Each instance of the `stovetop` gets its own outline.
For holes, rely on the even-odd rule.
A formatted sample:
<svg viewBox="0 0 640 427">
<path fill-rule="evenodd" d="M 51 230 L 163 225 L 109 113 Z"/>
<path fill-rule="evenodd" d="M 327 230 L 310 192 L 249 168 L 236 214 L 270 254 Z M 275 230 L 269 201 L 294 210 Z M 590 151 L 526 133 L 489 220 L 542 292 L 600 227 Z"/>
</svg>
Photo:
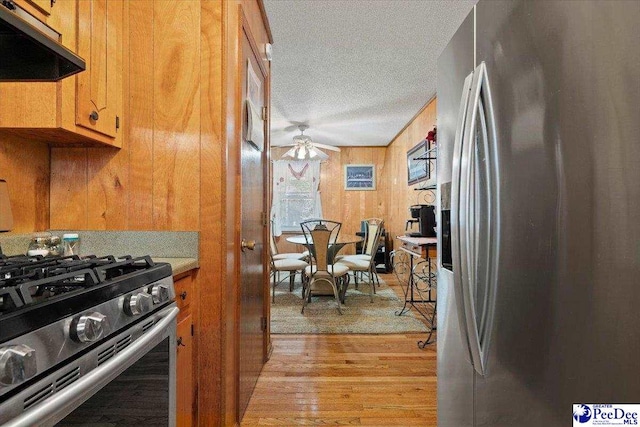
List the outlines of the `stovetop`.
<svg viewBox="0 0 640 427">
<path fill-rule="evenodd" d="M 135 258 L 125 256 L 117 259 L 113 256 L 98 257 L 92 256 L 81 258 L 75 255 L 62 257 L 20 256 L 0 258 L 0 314 L 12 311 L 28 305 L 40 303 L 70 292 L 79 291 L 95 286 L 103 281 L 150 268 L 155 265 L 149 257 Z"/>
<path fill-rule="evenodd" d="M 135 258 L 128 256 L 80 257 L 75 255 L 62 257 L 20 256 L 0 256 L 0 343 L 11 338 L 85 309 L 149 283 L 171 275 L 171 266 L 162 263 L 156 264 L 148 256 Z"/>
<path fill-rule="evenodd" d="M 22 256 L 8 257 L 0 256 L 0 405 L 8 399 L 18 398 L 20 393 L 30 393 L 29 388 L 48 375 L 56 376 L 59 370 L 92 352 L 88 360 L 94 365 L 120 351 L 152 327 L 164 309 L 176 306 L 171 267 L 169 263 L 154 263 L 149 256 L 136 258 L 130 256 L 80 257 L 76 256 L 60 257 Z M 121 342 L 120 336 L 127 338 Z"/>
</svg>

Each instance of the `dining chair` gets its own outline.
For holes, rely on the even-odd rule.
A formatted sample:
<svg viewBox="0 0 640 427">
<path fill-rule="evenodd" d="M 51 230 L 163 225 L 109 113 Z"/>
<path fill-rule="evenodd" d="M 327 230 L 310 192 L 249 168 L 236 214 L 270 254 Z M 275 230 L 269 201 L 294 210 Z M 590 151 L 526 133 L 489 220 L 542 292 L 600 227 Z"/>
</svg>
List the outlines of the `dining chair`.
<svg viewBox="0 0 640 427">
<path fill-rule="evenodd" d="M 313 230 L 316 225 L 320 225 L 324 226 L 331 231 L 329 244 L 333 244 L 337 241 L 340 230 L 342 223 L 336 221 L 317 218 L 309 219 L 300 223 L 302 228 L 303 234 L 305 235 L 305 239 L 309 234 L 309 230 Z M 308 227 L 302 227 L 302 224 L 306 224 Z"/>
<path fill-rule="evenodd" d="M 306 251 L 301 253 L 296 252 L 288 253 L 280 253 L 277 248 L 275 237 L 273 233 L 273 220 L 271 221 L 270 242 L 270 248 L 273 259 L 276 260 L 289 259 L 306 260 L 310 252 Z"/>
<path fill-rule="evenodd" d="M 366 220 L 365 238 L 363 246 L 363 254 L 341 256 L 336 263 L 347 266 L 354 276 L 354 284 L 357 289 L 359 272 L 363 282 L 365 273 L 368 277 L 368 282 L 370 289 L 370 296 L 372 303 L 375 290 L 375 283 L 377 279 L 379 286 L 379 279 L 377 275 L 375 264 L 375 258 L 381 237 L 384 231 L 384 221 L 379 218 L 371 218 Z"/>
<path fill-rule="evenodd" d="M 272 286 L 272 302 L 275 302 L 275 289 L 277 285 L 288 278 L 289 278 L 289 291 L 292 292 L 294 287 L 295 277 L 299 270 L 303 286 L 303 295 L 304 297 L 305 280 L 306 280 L 304 272 L 309 265 L 306 261 L 300 259 L 292 258 L 275 259 L 272 253 L 270 251 L 271 271 L 270 273 L 273 279 Z M 279 273 L 283 271 L 289 273 L 284 277 L 279 279 Z"/>
<path fill-rule="evenodd" d="M 361 252 L 354 255 L 362 259 L 367 259 L 371 256 L 376 254 L 372 253 L 373 247 L 374 242 L 375 244 L 375 235 L 378 230 L 379 229 L 383 230 L 377 238 L 380 238 L 384 232 L 384 220 L 380 218 L 371 218 L 367 219 L 363 219 L 361 222 L 365 223 L 365 229 L 364 244 L 360 247 Z M 346 256 L 355 256 L 353 255 L 339 255 L 335 258 L 338 260 Z"/>
<path fill-rule="evenodd" d="M 342 315 L 341 302 L 344 297 L 343 289 L 348 285 L 349 278 L 348 273 L 349 269 L 346 265 L 335 264 L 331 263 L 329 258 L 331 242 L 335 242 L 340 231 L 341 223 L 328 220 L 309 220 L 301 223 L 301 227 L 311 253 L 309 266 L 305 268 L 305 275 L 307 280 L 303 284 L 303 306 L 300 313 L 303 313 L 306 306 L 311 299 L 311 295 L 313 291 L 319 290 L 321 283 L 325 283 L 331 286 L 338 307 L 338 312 Z"/>
</svg>

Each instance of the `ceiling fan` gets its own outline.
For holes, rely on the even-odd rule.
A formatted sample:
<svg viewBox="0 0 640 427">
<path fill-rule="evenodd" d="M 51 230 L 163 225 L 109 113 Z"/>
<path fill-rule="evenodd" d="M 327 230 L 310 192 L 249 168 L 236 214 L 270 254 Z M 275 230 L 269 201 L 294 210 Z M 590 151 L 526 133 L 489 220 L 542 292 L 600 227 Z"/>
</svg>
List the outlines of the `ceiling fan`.
<svg viewBox="0 0 640 427">
<path fill-rule="evenodd" d="M 319 147 L 328 150 L 341 152 L 340 148 L 334 146 L 323 144 L 313 142 L 311 138 L 303 133 L 310 126 L 301 124 L 298 128 L 302 134 L 293 137 L 293 144 L 283 145 L 286 147 L 290 146 L 293 147 L 284 154 L 283 154 L 282 158 L 290 158 L 300 160 L 313 160 L 317 159 L 322 160 L 326 160 L 330 157 L 318 148 Z"/>
</svg>

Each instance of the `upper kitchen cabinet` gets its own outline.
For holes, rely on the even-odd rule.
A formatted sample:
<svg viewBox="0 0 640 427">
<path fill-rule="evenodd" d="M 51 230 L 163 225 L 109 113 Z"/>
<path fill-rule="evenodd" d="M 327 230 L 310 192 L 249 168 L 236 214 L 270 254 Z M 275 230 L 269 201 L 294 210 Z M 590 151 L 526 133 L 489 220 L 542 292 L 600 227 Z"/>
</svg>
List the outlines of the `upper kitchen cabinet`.
<svg viewBox="0 0 640 427">
<path fill-rule="evenodd" d="M 55 3 L 55 0 L 13 0 L 14 3 L 42 22 L 47 24 L 55 29 L 55 12 L 54 17 L 50 20 L 54 22 L 49 22 L 53 11 L 54 13 L 53 7 Z"/>
<path fill-rule="evenodd" d="M 122 80 L 120 71 L 122 54 L 122 30 L 123 4 L 119 1 L 95 0 L 78 0 L 78 31 L 77 54 L 86 60 L 87 72 L 77 74 L 76 124 L 109 137 L 115 138 L 119 126 L 118 112 L 120 108 L 122 96 Z"/>
<path fill-rule="evenodd" d="M 123 51 L 123 18 L 124 2 L 120 0 L 93 0 L 59 1 L 52 4 L 42 0 L 24 0 L 15 3 L 41 20 L 47 16 L 42 11 L 49 4 L 49 14 L 45 23 L 61 34 L 59 41 L 86 61 L 86 70 L 76 75 L 57 82 L 36 82 L 0 83 L 0 132 L 8 132 L 32 139 L 44 141 L 53 145 L 78 144 L 89 146 L 103 145 L 120 147 L 122 143 L 122 133 L 120 129 L 123 101 L 122 59 Z M 40 14 L 35 13 L 36 3 L 43 7 Z"/>
<path fill-rule="evenodd" d="M 53 5 L 55 2 L 55 0 L 26 0 L 26 2 L 35 5 L 33 6 L 37 8 L 40 10 L 47 16 L 51 14 L 51 9 Z"/>
</svg>

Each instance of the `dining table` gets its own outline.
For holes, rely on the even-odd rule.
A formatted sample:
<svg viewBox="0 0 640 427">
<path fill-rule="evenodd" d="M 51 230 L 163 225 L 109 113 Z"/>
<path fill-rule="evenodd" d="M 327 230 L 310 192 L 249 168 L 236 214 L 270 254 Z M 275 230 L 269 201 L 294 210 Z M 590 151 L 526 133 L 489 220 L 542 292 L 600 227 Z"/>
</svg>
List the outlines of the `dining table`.
<svg viewBox="0 0 640 427">
<path fill-rule="evenodd" d="M 364 237 L 353 234 L 339 234 L 336 240 L 330 244 L 329 252 L 328 257 L 328 262 L 331 263 L 333 259 L 338 253 L 342 248 L 348 244 L 355 244 L 364 241 Z M 308 250 L 312 251 L 312 245 L 308 244 L 306 239 L 304 235 L 293 235 L 286 238 L 288 242 L 300 245 L 308 246 Z"/>
<path fill-rule="evenodd" d="M 364 239 L 364 237 L 353 234 L 339 234 L 337 240 L 331 244 L 334 245 L 338 245 L 342 248 L 344 245 L 349 244 L 362 242 Z M 286 239 L 288 242 L 301 245 L 307 245 L 307 241 L 304 235 L 295 235 L 289 236 Z"/>
</svg>

